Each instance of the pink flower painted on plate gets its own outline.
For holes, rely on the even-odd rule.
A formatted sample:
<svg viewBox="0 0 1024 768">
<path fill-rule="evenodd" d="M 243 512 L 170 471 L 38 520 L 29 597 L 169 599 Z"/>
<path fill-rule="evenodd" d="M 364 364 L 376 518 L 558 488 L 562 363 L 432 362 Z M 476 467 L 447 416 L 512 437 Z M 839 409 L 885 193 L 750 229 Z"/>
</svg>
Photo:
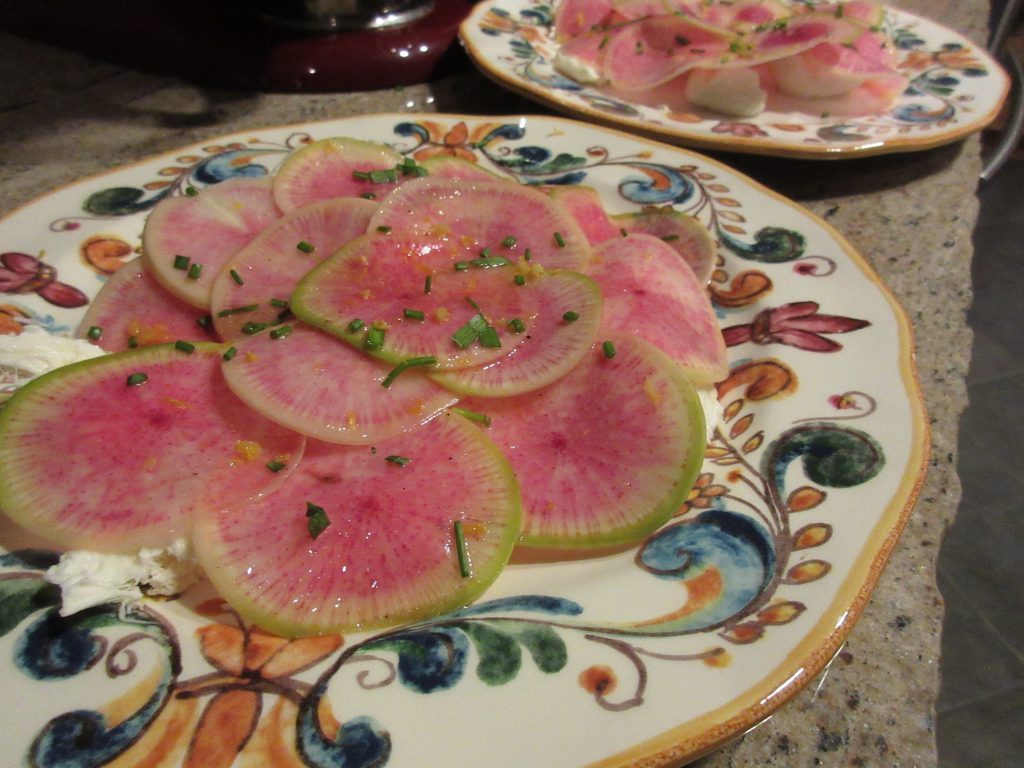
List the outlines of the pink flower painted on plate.
<svg viewBox="0 0 1024 768">
<path fill-rule="evenodd" d="M 80 290 L 57 280 L 57 272 L 55 268 L 30 255 L 17 252 L 0 253 L 0 293 L 21 294 L 35 293 L 47 301 L 57 306 L 68 308 L 80 307 L 88 303 L 88 297 Z"/>
<path fill-rule="evenodd" d="M 767 132 L 752 123 L 734 122 L 721 122 L 712 127 L 712 132 L 716 133 L 729 134 L 743 138 L 749 138 L 767 136 Z"/>
<path fill-rule="evenodd" d="M 766 309 L 757 314 L 750 324 L 731 326 L 722 330 L 727 346 L 734 346 L 747 342 L 763 345 L 777 343 L 815 352 L 834 352 L 842 349 L 842 345 L 824 336 L 834 334 L 851 332 L 871 325 L 865 320 L 833 315 L 818 314 L 819 305 L 815 302 L 806 301 L 786 304 L 779 307 Z"/>
</svg>

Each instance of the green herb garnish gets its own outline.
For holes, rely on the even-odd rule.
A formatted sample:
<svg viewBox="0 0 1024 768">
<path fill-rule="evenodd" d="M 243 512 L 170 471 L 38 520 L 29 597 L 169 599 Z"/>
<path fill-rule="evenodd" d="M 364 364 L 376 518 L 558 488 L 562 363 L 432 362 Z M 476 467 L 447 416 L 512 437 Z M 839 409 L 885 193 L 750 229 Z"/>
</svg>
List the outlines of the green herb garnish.
<svg viewBox="0 0 1024 768">
<path fill-rule="evenodd" d="M 469 577 L 470 571 L 464 535 L 461 521 L 457 520 L 454 523 L 454 535 L 458 562 L 460 573 L 463 578 Z"/>
<path fill-rule="evenodd" d="M 307 524 L 307 528 L 310 535 L 314 540 L 330 525 L 330 521 L 323 508 L 311 502 L 307 502 L 306 510 Z"/>
<path fill-rule="evenodd" d="M 148 381 L 148 375 L 143 372 L 136 372 L 129 375 L 126 380 L 127 386 L 137 386 L 143 384 Z"/>
<path fill-rule="evenodd" d="M 392 369 L 381 383 L 383 387 L 389 388 L 401 373 L 410 368 L 436 365 L 438 359 L 434 356 L 421 356 L 407 359 L 399 363 L 396 367 Z"/>
<path fill-rule="evenodd" d="M 174 342 L 175 349 L 190 354 L 195 351 L 195 345 L 187 341 L 183 340 L 178 340 Z"/>
</svg>

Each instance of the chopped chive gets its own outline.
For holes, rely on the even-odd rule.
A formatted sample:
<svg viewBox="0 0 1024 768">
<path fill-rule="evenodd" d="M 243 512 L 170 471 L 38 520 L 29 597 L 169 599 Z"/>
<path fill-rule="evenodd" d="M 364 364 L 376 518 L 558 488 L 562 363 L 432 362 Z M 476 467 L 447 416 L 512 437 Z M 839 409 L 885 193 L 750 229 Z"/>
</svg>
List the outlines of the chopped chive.
<svg viewBox="0 0 1024 768">
<path fill-rule="evenodd" d="M 404 466 L 411 462 L 412 459 L 398 455 L 390 455 L 386 457 L 386 461 L 393 463 L 400 466 Z"/>
<path fill-rule="evenodd" d="M 323 508 L 311 502 L 307 502 L 306 512 L 307 522 L 307 528 L 310 535 L 314 540 L 330 525 L 330 521 Z"/>
<path fill-rule="evenodd" d="M 470 323 L 466 323 L 450 336 L 458 347 L 464 349 L 479 338 L 479 331 Z"/>
<path fill-rule="evenodd" d="M 624 227 L 620 229 L 620 234 L 623 238 L 628 237 L 629 233 L 627 229 Z"/>
<path fill-rule="evenodd" d="M 457 520 L 454 523 L 454 535 L 460 573 L 463 578 L 470 577 L 470 572 L 465 541 L 461 521 Z"/>
<path fill-rule="evenodd" d="M 195 345 L 187 341 L 183 340 L 177 340 L 174 345 L 177 350 L 190 354 L 195 351 Z"/>
<path fill-rule="evenodd" d="M 367 334 L 364 344 L 365 348 L 373 350 L 380 350 L 384 347 L 385 332 L 384 328 L 370 327 Z"/>
<path fill-rule="evenodd" d="M 462 408 L 455 407 L 451 410 L 459 415 L 469 420 L 484 424 L 486 426 L 490 426 L 491 422 L 490 416 L 482 413 Z"/>
<path fill-rule="evenodd" d="M 393 368 L 381 383 L 383 387 L 389 388 L 391 385 L 400 374 L 409 368 L 435 365 L 437 361 L 436 356 L 424 356 L 406 359 Z"/>
<path fill-rule="evenodd" d="M 424 288 L 424 294 L 430 294 L 431 290 L 432 280 L 432 275 L 427 275 L 425 279 Z"/>
<path fill-rule="evenodd" d="M 184 191 L 186 195 L 192 197 L 198 195 L 198 190 L 194 186 L 188 185 Z"/>
<path fill-rule="evenodd" d="M 197 324 L 201 327 L 205 329 L 210 328 L 213 322 L 213 319 L 211 315 L 207 314 L 197 318 Z"/>
<path fill-rule="evenodd" d="M 236 356 L 237 352 L 237 348 L 231 345 L 223 354 L 222 356 L 225 361 L 230 361 Z"/>
<path fill-rule="evenodd" d="M 507 248 L 513 248 L 517 243 L 516 237 L 510 235 L 504 238 L 500 243 L 502 247 Z"/>
<path fill-rule="evenodd" d="M 127 386 L 137 386 L 145 383 L 148 379 L 148 375 L 142 372 L 136 372 L 129 375 L 126 380 Z"/>
<path fill-rule="evenodd" d="M 276 315 L 276 319 L 277 323 L 282 323 L 293 318 L 294 316 L 289 308 L 285 308 Z"/>
<path fill-rule="evenodd" d="M 354 170 L 352 173 L 353 178 L 357 180 L 363 180 L 367 181 L 370 180 L 370 174 L 366 171 Z"/>
<path fill-rule="evenodd" d="M 522 320 L 518 318 L 514 318 L 508 321 L 507 325 L 513 333 L 521 333 L 525 330 L 525 326 Z"/>
<path fill-rule="evenodd" d="M 659 238 L 663 241 L 668 242 L 675 241 L 679 240 L 679 234 L 668 234 Z"/>
<path fill-rule="evenodd" d="M 376 199 L 375 193 L 371 192 L 365 192 L 360 194 L 360 198 L 370 200 Z"/>
<path fill-rule="evenodd" d="M 188 270 L 190 262 L 190 258 L 186 256 L 182 255 L 175 255 L 173 262 L 173 268 L 180 270 Z"/>
<path fill-rule="evenodd" d="M 425 314 L 423 311 L 405 308 L 403 311 L 403 316 L 408 319 L 420 320 L 421 321 L 425 319 Z"/>
<path fill-rule="evenodd" d="M 244 281 L 242 277 L 235 269 L 231 269 L 229 273 L 233 281 L 238 285 L 243 285 Z"/>
<path fill-rule="evenodd" d="M 470 265 L 468 261 L 456 261 L 454 264 L 454 269 L 457 271 L 463 271 L 468 270 Z"/>
<path fill-rule="evenodd" d="M 237 307 L 225 309 L 218 312 L 217 316 L 222 318 L 253 311 L 258 310 L 258 305 L 246 305 Z"/>
<path fill-rule="evenodd" d="M 189 267 L 187 273 L 188 278 L 194 280 L 198 279 L 201 275 L 203 267 L 200 263 L 192 263 Z"/>
<path fill-rule="evenodd" d="M 479 306 L 475 300 L 468 296 L 465 297 L 468 304 L 475 310 L 479 311 Z"/>
<path fill-rule="evenodd" d="M 315 246 L 310 243 L 306 241 L 302 240 L 297 243 L 296 248 L 300 251 L 304 253 L 311 253 L 315 251 Z"/>
<path fill-rule="evenodd" d="M 532 254 L 531 249 L 527 248 L 524 252 L 524 257 L 525 261 L 529 262 L 532 258 Z"/>
<path fill-rule="evenodd" d="M 514 283 L 518 286 L 523 286 L 526 282 L 526 277 L 522 274 L 516 274 L 514 278 Z"/>
<path fill-rule="evenodd" d="M 352 320 L 348 325 L 348 330 L 353 333 L 358 331 L 364 326 L 364 322 L 360 319 L 357 318 Z"/>
<path fill-rule="evenodd" d="M 482 314 L 478 313 L 470 319 L 469 323 L 478 333 L 483 331 L 489 324 Z"/>
<path fill-rule="evenodd" d="M 133 335 L 128 338 L 127 342 L 127 346 L 132 349 L 138 348 L 138 340 L 136 336 Z"/>
<path fill-rule="evenodd" d="M 269 470 L 276 473 L 281 471 L 287 466 L 285 462 L 276 459 L 267 463 L 266 466 Z"/>
<path fill-rule="evenodd" d="M 384 233 L 389 233 L 392 231 L 392 227 L 388 225 L 382 225 L 377 227 L 377 232 Z"/>
<path fill-rule="evenodd" d="M 482 346 L 492 348 L 500 348 L 501 344 L 496 330 L 491 326 L 489 325 L 480 332 L 479 340 Z"/>
<path fill-rule="evenodd" d="M 262 331 L 269 327 L 269 323 L 262 323 L 250 321 L 244 324 L 241 329 L 242 332 L 247 335 L 253 335 Z"/>
<path fill-rule="evenodd" d="M 493 256 L 487 255 L 470 261 L 469 264 L 474 267 L 481 268 L 488 268 L 493 267 L 506 266 L 511 263 L 505 257 L 499 256 Z"/>
<path fill-rule="evenodd" d="M 99 326 L 91 326 L 87 333 L 88 338 L 92 340 L 97 340 L 101 339 L 103 332 L 102 328 Z"/>
<path fill-rule="evenodd" d="M 571 310 L 564 313 L 562 317 L 566 322 L 573 322 L 580 318 L 577 312 Z"/>
<path fill-rule="evenodd" d="M 397 181 L 397 175 L 396 170 L 392 168 L 386 169 L 378 169 L 370 171 L 370 180 L 375 183 L 384 183 Z"/>
<path fill-rule="evenodd" d="M 566 242 L 562 234 L 556 231 L 553 236 L 556 243 L 560 248 L 566 247 Z"/>
<path fill-rule="evenodd" d="M 605 340 L 602 344 L 602 348 L 605 358 L 610 359 L 614 357 L 616 353 L 616 350 L 613 342 Z"/>
<path fill-rule="evenodd" d="M 272 330 L 269 335 L 271 339 L 278 340 L 287 336 L 292 333 L 292 326 L 288 325 L 283 325 Z"/>
<path fill-rule="evenodd" d="M 269 303 L 271 307 L 280 308 L 288 308 L 289 304 L 287 300 L 272 298 Z"/>
</svg>

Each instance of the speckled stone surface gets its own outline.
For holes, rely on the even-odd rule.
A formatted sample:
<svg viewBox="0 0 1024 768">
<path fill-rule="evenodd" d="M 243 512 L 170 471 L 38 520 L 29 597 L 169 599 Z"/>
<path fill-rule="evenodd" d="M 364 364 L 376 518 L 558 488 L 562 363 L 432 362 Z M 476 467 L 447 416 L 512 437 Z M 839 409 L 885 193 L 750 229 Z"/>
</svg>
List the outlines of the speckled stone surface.
<svg viewBox="0 0 1024 768">
<path fill-rule="evenodd" d="M 697 762 L 703 768 L 754 766 L 935 766 L 934 705 L 938 684 L 942 604 L 933 572 L 939 543 L 955 512 L 961 487 L 955 473 L 957 423 L 965 402 L 965 382 L 971 339 L 965 318 L 970 299 L 971 233 L 977 217 L 975 190 L 980 164 L 980 142 L 977 137 L 930 152 L 848 161 L 816 163 L 721 155 L 723 159 L 827 219 L 872 263 L 906 309 L 915 327 L 918 366 L 932 428 L 932 460 L 920 499 L 860 621 L 830 668 L 769 720 L 742 738 Z M 171 79 L 136 72 L 0 33 L 0 217 L 61 184 L 160 152 L 232 132 L 375 112 L 430 111 L 475 114 L 536 114 L 545 110 L 498 88 L 470 70 L 429 85 L 354 94 L 292 95 L 205 90 Z M 977 0 L 939 2 L 904 0 L 896 5 L 937 19 L 980 42 L 986 37 L 988 3 Z"/>
</svg>

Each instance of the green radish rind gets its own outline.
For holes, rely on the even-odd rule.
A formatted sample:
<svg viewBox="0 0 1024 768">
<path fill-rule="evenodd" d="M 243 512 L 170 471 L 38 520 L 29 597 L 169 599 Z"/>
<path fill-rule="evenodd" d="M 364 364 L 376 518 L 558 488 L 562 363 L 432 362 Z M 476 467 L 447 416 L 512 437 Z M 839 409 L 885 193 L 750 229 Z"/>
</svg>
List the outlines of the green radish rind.
<svg viewBox="0 0 1024 768">
<path fill-rule="evenodd" d="M 493 582 L 508 561 L 520 529 L 520 501 L 517 482 L 507 460 L 485 433 L 459 416 L 445 414 L 413 433 L 378 444 L 374 450 L 311 441 L 299 469 L 275 492 L 234 513 L 202 512 L 194 521 L 196 557 L 220 595 L 248 621 L 281 636 L 345 633 L 411 622 L 448 612 L 472 602 Z M 322 507 L 330 523 L 315 539 L 307 527 L 307 502 Z M 456 519 L 462 522 L 470 575 L 461 576 L 454 527 Z M 392 454 L 411 459 L 404 467 L 386 460 Z"/>
<path fill-rule="evenodd" d="M 556 382 L 576 365 L 593 345 L 601 324 L 602 298 L 600 288 L 593 279 L 580 273 L 559 270 L 544 272 L 530 278 L 535 288 L 546 295 L 546 311 L 525 328 L 523 341 L 509 354 L 487 365 L 431 374 L 431 378 L 448 389 L 461 395 L 491 398 L 513 396 L 540 389 Z M 578 316 L 573 320 L 565 319 L 564 314 L 570 311 Z"/>
<path fill-rule="evenodd" d="M 706 439 L 704 418 L 698 395 L 677 364 L 650 343 L 630 335 L 606 338 L 616 349 L 610 359 L 599 344 L 568 374 L 552 387 L 515 398 L 487 401 L 464 400 L 461 406 L 490 416 L 489 434 L 505 452 L 516 471 L 523 494 L 522 546 L 549 549 L 591 549 L 633 544 L 662 525 L 680 508 L 701 467 Z"/>
<path fill-rule="evenodd" d="M 240 502 L 280 485 L 301 457 L 306 439 L 259 416 L 227 390 L 220 376 L 221 346 L 197 342 L 190 353 L 167 344 L 113 354 L 68 365 L 35 379 L 16 393 L 0 412 L 0 507 L 16 523 L 58 545 L 107 552 L 134 552 L 143 547 L 165 547 L 187 533 L 194 509 Z M 265 467 L 273 459 L 282 459 L 286 466 L 277 473 Z M 144 383 L 130 384 L 132 374 L 146 374 Z"/>
<path fill-rule="evenodd" d="M 386 388 L 382 385 L 391 370 L 390 366 L 361 353 L 332 336 L 298 322 L 235 340 L 236 353 L 222 364 L 225 381 L 234 393 L 258 412 L 282 425 L 322 441 L 352 445 L 370 444 L 415 429 L 457 401 L 457 397 L 431 381 L 419 370 L 404 371 Z"/>
<path fill-rule="evenodd" d="M 396 186 L 397 182 L 376 182 L 356 177 L 356 173 L 393 169 L 403 160 L 402 155 L 387 146 L 347 137 L 333 137 L 314 142 L 289 154 L 279 167 L 274 178 L 273 194 L 278 207 L 286 213 L 313 203 L 336 197 L 350 197 L 373 196 L 379 200 Z"/>
</svg>

